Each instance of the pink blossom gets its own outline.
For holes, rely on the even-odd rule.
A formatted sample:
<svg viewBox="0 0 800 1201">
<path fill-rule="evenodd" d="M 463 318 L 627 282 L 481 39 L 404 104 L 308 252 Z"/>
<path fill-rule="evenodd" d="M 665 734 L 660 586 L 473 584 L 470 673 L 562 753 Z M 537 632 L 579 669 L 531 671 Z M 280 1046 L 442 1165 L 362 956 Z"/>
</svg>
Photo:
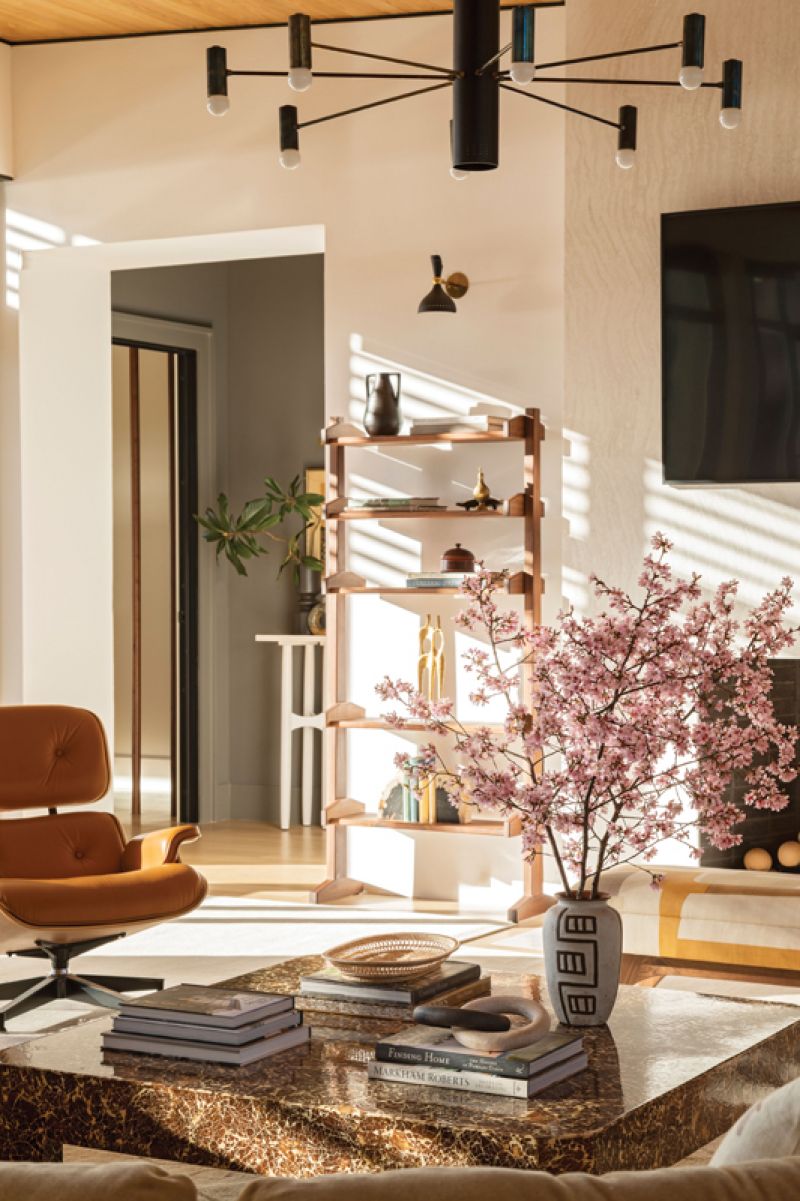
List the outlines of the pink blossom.
<svg viewBox="0 0 800 1201">
<path fill-rule="evenodd" d="M 789 800 L 782 786 L 794 779 L 798 730 L 777 721 L 772 704 L 769 659 L 792 645 L 797 630 L 784 625 L 793 585 L 787 577 L 740 622 L 734 616 L 739 583 L 726 581 L 709 597 L 701 594 L 700 577 L 675 578 L 669 562 L 670 541 L 657 533 L 641 568 L 639 600 L 593 576 L 592 588 L 603 609 L 594 617 L 578 618 L 571 609 L 562 612 L 553 627 L 526 628 L 517 613 L 497 603 L 506 575 L 480 569 L 462 586 L 468 602 L 457 624 L 488 637 L 488 646 L 468 649 L 464 665 L 476 680 L 470 698 L 480 706 L 500 696 L 508 708 L 502 730 L 464 728 L 458 721 L 451 701 L 431 702 L 405 681 L 382 680 L 378 695 L 403 706 L 404 716 L 390 715 L 393 725 L 411 719 L 452 736 L 456 767 L 451 770 L 431 747 L 401 758 L 410 770 L 440 771 L 454 799 L 463 794 L 478 805 L 521 817 L 525 850 L 533 857 L 545 845 L 554 853 L 566 890 L 597 892 L 602 870 L 635 859 L 651 861 L 663 841 L 673 839 L 693 850 L 698 830 L 717 848 L 739 845 L 743 811 L 728 798 L 729 785 L 735 772 L 746 785 L 745 805 L 768 810 L 783 809 Z M 526 676 L 532 703 L 522 704 L 516 690 L 520 670 Z M 502 651 L 515 660 L 506 671 L 498 668 Z"/>
</svg>

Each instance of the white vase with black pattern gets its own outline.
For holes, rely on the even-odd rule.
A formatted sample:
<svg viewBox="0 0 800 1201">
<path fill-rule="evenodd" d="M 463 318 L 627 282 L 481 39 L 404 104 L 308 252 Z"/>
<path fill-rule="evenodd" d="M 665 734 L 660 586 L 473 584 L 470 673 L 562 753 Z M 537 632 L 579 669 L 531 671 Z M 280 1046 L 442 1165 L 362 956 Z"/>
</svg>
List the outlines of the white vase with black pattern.
<svg viewBox="0 0 800 1201">
<path fill-rule="evenodd" d="M 544 918 L 543 941 L 547 985 L 551 1003 L 560 1022 L 570 1026 L 596 1026 L 605 1024 L 614 1006 L 618 989 L 622 948 L 622 925 L 619 913 L 609 906 L 607 897 L 601 895 L 596 899 L 575 899 L 559 894 L 555 905 L 548 910 Z"/>
</svg>

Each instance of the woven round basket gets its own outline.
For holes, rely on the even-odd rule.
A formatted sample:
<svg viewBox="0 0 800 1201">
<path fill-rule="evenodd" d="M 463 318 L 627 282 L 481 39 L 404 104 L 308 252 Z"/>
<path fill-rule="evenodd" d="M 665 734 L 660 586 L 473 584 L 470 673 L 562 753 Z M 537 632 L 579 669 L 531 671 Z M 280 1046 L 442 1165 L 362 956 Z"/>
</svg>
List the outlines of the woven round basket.
<svg viewBox="0 0 800 1201">
<path fill-rule="evenodd" d="M 366 937 L 341 944 L 324 953 L 324 957 L 328 963 L 350 978 L 365 981 L 389 981 L 410 980 L 428 973 L 451 955 L 460 945 L 458 940 L 447 935 L 419 933 L 391 933 Z"/>
</svg>

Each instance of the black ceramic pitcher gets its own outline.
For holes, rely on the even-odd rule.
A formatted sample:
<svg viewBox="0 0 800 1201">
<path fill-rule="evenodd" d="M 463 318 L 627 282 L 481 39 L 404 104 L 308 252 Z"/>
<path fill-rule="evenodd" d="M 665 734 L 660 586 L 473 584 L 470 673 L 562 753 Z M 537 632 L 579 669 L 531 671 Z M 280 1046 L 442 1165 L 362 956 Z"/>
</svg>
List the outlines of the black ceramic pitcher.
<svg viewBox="0 0 800 1201">
<path fill-rule="evenodd" d="M 401 426 L 400 403 L 400 373 L 379 373 L 366 376 L 366 392 L 367 398 L 364 419 L 364 424 L 367 434 L 371 436 L 386 435 L 397 435 Z"/>
</svg>

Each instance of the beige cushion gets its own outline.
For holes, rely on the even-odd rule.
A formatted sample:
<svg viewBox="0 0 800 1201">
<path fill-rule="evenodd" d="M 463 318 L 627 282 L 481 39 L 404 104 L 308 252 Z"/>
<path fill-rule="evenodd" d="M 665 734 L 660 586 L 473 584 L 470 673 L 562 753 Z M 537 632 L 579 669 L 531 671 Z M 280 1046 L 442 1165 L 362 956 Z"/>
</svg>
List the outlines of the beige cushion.
<svg viewBox="0 0 800 1201">
<path fill-rule="evenodd" d="M 169 1173 L 154 1165 L 139 1163 L 89 1165 L 57 1163 L 0 1163 L 0 1201 L 113 1201 L 195 1201 L 196 1194 L 193 1182 L 185 1176 Z"/>
<path fill-rule="evenodd" d="M 582 1174 L 567 1174 L 555 1177 L 542 1173 L 490 1168 L 405 1170 L 372 1175 L 335 1175 L 307 1180 L 267 1179 L 249 1184 L 240 1195 L 239 1201 L 797 1201 L 800 1196 L 800 1158 L 773 1162 L 764 1161 L 718 1169 L 707 1167 L 632 1173 L 613 1173 L 600 1178 Z"/>
<path fill-rule="evenodd" d="M 800 1156 L 800 1078 L 778 1089 L 749 1108 L 730 1130 L 712 1157 L 711 1164 L 722 1166 L 758 1159 L 772 1159 L 790 1156 Z"/>
</svg>

